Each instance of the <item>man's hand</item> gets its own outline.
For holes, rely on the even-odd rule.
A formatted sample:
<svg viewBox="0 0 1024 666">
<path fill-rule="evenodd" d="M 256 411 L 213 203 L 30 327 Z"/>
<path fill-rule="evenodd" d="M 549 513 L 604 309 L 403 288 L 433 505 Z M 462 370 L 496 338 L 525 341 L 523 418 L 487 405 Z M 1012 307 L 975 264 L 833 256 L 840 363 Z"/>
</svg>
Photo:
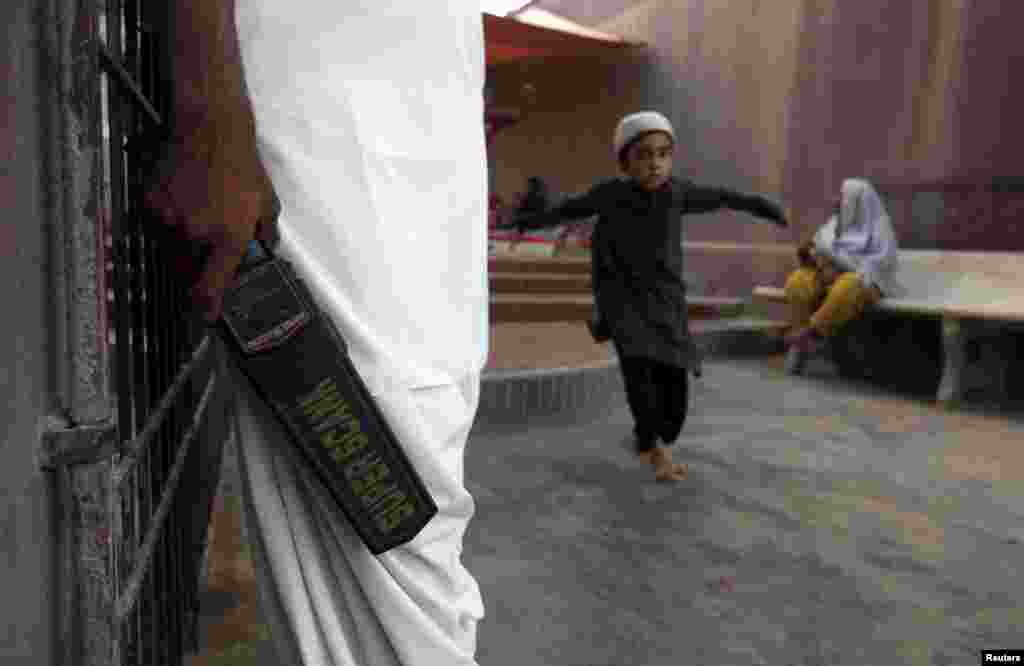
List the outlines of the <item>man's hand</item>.
<svg viewBox="0 0 1024 666">
<path fill-rule="evenodd" d="M 145 202 L 159 221 L 189 243 L 169 243 L 166 250 L 176 253 L 182 280 L 192 287 L 194 304 L 210 322 L 219 319 L 224 292 L 232 283 L 248 244 L 259 232 L 273 232 L 279 205 L 272 186 L 257 152 L 255 121 L 245 82 L 235 19 L 236 0 L 177 0 L 161 5 L 165 15 L 160 18 L 167 29 L 161 53 L 171 87 L 170 139 L 148 184 Z M 196 266 L 195 255 L 205 255 Z"/>
<path fill-rule="evenodd" d="M 279 202 L 256 149 L 254 133 L 211 120 L 170 141 L 158 163 L 144 201 L 158 220 L 192 245 L 192 255 L 176 257 L 181 277 L 191 285 L 194 304 L 209 322 L 220 317 L 224 292 L 230 287 L 250 241 L 257 237 L 268 239 L 273 232 L 279 208 Z M 204 250 L 205 260 L 198 266 L 196 249 Z M 176 250 L 186 252 L 184 242 Z"/>
<path fill-rule="evenodd" d="M 780 206 L 774 202 L 765 198 L 761 198 L 755 211 L 753 211 L 756 215 L 769 220 L 781 228 L 786 228 L 788 225 L 784 212 Z"/>
</svg>

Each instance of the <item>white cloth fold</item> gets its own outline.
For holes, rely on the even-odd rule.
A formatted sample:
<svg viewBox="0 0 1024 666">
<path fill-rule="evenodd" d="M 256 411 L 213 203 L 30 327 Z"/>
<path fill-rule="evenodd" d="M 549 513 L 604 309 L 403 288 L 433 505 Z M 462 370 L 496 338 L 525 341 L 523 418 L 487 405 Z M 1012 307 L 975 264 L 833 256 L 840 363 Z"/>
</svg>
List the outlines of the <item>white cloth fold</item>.
<svg viewBox="0 0 1024 666">
<path fill-rule="evenodd" d="M 464 486 L 463 465 L 465 447 L 479 395 L 479 376 L 474 374 L 447 386 L 395 391 L 374 397 L 439 507 L 439 513 L 412 542 L 375 557 L 367 550 L 304 458 L 295 450 L 268 407 L 253 393 L 236 369 L 229 369 L 238 390 L 238 456 L 248 536 L 254 554 L 263 608 L 282 666 L 409 666 L 430 665 L 475 666 L 476 626 L 485 613 L 478 585 L 461 562 L 462 538 L 474 510 L 473 499 Z"/>
</svg>

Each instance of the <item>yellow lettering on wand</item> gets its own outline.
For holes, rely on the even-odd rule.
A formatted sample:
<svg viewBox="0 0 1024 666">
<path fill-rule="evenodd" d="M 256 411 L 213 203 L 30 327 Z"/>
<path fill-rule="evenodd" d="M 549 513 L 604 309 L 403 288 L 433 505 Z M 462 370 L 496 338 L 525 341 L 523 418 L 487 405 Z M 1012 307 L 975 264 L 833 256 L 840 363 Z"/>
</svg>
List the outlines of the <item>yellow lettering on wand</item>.
<svg viewBox="0 0 1024 666">
<path fill-rule="evenodd" d="M 305 417 L 312 423 L 316 423 L 333 414 L 347 408 L 347 404 L 338 393 L 337 387 L 332 378 L 328 378 L 322 381 L 313 392 L 301 400 L 299 404 Z"/>
<path fill-rule="evenodd" d="M 321 442 L 324 447 L 330 450 L 332 458 L 339 463 L 344 462 L 355 453 L 366 447 L 369 441 L 367 436 L 358 430 L 341 432 L 343 431 L 332 430 L 326 433 L 321 438 Z"/>
<path fill-rule="evenodd" d="M 320 439 L 321 445 L 330 452 L 332 459 L 340 463 L 346 461 L 355 453 L 369 445 L 369 438 L 361 431 L 359 421 L 352 413 L 351 405 L 339 394 L 337 385 L 331 377 L 320 382 L 311 393 L 298 402 L 301 412 L 316 432 L 321 432 Z"/>
</svg>

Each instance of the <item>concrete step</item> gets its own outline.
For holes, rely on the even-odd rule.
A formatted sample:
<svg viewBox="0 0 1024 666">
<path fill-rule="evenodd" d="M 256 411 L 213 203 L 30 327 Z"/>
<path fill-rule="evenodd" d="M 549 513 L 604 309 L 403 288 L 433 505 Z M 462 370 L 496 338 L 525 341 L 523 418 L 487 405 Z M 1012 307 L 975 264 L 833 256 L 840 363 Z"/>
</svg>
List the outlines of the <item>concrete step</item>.
<svg viewBox="0 0 1024 666">
<path fill-rule="evenodd" d="M 593 308 L 593 299 L 592 295 L 570 294 L 492 294 L 490 298 L 490 320 L 494 323 L 519 322 L 586 321 L 590 319 Z"/>
<path fill-rule="evenodd" d="M 592 279 L 590 273 L 562 272 L 554 272 L 550 273 L 521 271 L 497 272 L 492 270 L 489 276 L 492 293 L 553 293 L 557 292 L 574 293 L 588 292 L 592 290 Z M 686 274 L 685 280 L 689 293 L 703 293 L 703 282 L 698 275 Z"/>
<path fill-rule="evenodd" d="M 574 294 L 492 294 L 490 300 L 490 318 L 493 323 L 511 322 L 588 321 L 592 315 L 594 299 L 592 295 Z M 688 298 L 688 312 L 691 320 L 695 320 L 733 316 L 744 304 L 743 299 L 725 298 L 692 297 Z"/>
<path fill-rule="evenodd" d="M 589 294 L 592 290 L 592 283 L 590 273 L 564 273 L 492 272 L 489 277 L 492 294 L 538 294 L 542 293 L 551 294 L 558 293 L 581 294 Z"/>
<path fill-rule="evenodd" d="M 490 258 L 489 263 L 489 268 L 492 273 L 524 273 L 591 274 L 591 263 L 589 258 L 581 257 L 553 257 L 504 255 Z"/>
</svg>

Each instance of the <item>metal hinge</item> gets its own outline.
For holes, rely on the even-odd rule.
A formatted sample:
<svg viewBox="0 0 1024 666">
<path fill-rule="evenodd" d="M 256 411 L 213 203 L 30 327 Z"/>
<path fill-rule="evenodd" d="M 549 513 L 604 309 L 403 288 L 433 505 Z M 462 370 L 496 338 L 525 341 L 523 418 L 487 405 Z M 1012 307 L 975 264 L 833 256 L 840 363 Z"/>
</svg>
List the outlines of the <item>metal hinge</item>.
<svg viewBox="0 0 1024 666">
<path fill-rule="evenodd" d="M 116 424 L 107 424 L 98 426 L 81 426 L 47 431 L 43 434 L 39 450 L 38 462 L 40 469 L 51 470 L 59 467 L 95 463 L 110 459 L 119 453 Z"/>
</svg>

